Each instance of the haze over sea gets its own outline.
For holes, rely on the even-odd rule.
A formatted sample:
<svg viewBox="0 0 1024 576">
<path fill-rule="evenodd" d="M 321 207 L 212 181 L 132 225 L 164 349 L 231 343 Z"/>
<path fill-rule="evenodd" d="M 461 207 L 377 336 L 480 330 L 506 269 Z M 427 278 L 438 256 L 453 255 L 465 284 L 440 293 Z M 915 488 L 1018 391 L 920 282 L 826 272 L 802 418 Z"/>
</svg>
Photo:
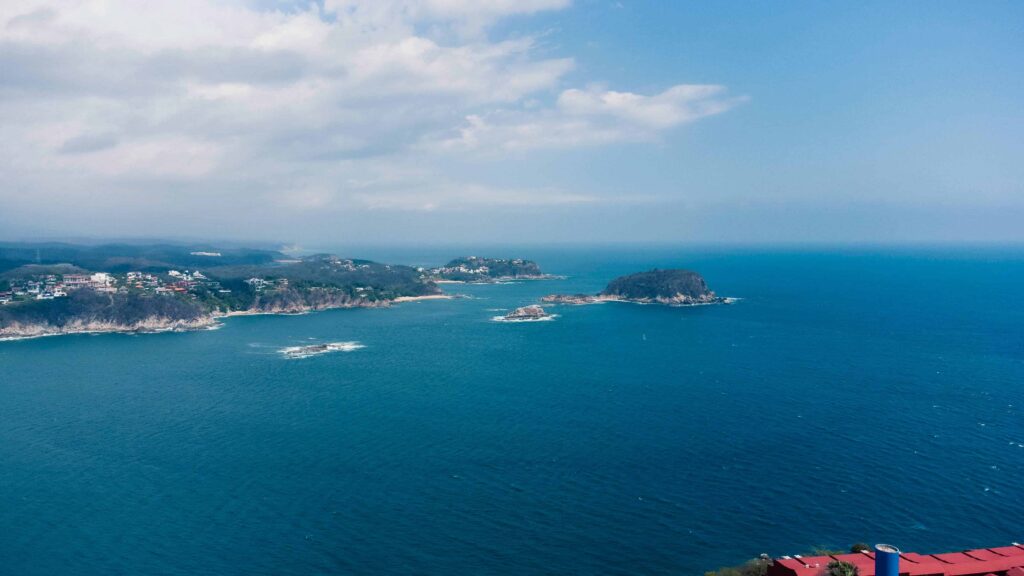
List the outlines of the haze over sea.
<svg viewBox="0 0 1024 576">
<path fill-rule="evenodd" d="M 336 250 L 342 254 L 399 263 L 437 264 L 461 254 L 530 257 L 565 280 L 488 285 L 445 285 L 473 299 L 405 303 L 389 309 L 338 310 L 305 315 L 230 318 L 220 330 L 176 334 L 72 336 L 0 343 L 0 574 L 695 574 L 757 555 L 801 553 L 815 547 L 887 540 L 920 553 L 1001 545 L 1023 537 L 1024 417 L 1024 248 L 727 249 L 723 248 L 464 248 Z M 534 302 L 547 293 L 595 292 L 616 275 L 657 267 L 685 267 L 699 271 L 720 295 L 741 297 L 736 305 L 683 308 L 614 304 L 560 308 L 554 322 L 512 324 L 489 321 L 498 311 Z M 366 348 L 295 360 L 284 359 L 277 351 L 290 345 L 358 340 Z"/>
</svg>

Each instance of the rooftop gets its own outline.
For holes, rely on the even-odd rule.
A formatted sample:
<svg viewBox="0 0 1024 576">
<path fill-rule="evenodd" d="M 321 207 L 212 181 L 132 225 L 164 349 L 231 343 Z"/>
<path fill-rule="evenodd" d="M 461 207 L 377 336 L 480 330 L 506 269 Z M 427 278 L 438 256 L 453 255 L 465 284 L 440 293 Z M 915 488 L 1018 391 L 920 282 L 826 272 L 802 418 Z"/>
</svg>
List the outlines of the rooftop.
<svg viewBox="0 0 1024 576">
<path fill-rule="evenodd" d="M 984 576 L 989 575 L 1024 576 L 1024 546 L 1016 543 L 1010 546 L 978 549 L 936 554 L 900 553 L 899 572 L 901 576 Z M 872 550 L 856 553 L 809 557 L 787 556 L 775 559 L 767 572 L 767 576 L 820 576 L 826 573 L 828 564 L 835 560 L 847 562 L 858 567 L 858 576 L 875 576 L 875 555 Z"/>
</svg>

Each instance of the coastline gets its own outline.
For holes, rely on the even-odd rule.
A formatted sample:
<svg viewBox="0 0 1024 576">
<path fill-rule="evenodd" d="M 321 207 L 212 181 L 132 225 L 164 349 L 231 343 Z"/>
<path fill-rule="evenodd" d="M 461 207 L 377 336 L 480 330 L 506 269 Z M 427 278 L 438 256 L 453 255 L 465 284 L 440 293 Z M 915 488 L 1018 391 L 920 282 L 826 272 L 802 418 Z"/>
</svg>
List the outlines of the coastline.
<svg viewBox="0 0 1024 576">
<path fill-rule="evenodd" d="M 190 320 L 150 319 L 129 325 L 104 322 L 77 322 L 54 329 L 50 326 L 36 326 L 13 330 L 7 329 L 0 330 L 0 342 L 26 340 L 47 337 L 62 336 L 78 334 L 151 334 L 173 332 L 182 332 L 217 329 L 220 325 L 217 321 L 217 316 L 209 315 Z"/>
<path fill-rule="evenodd" d="M 448 300 L 456 298 L 452 295 L 446 294 L 432 294 L 434 295 L 414 296 L 404 296 L 395 298 L 389 301 L 391 303 L 399 303 L 420 301 L 433 300 Z"/>
<path fill-rule="evenodd" d="M 542 302 L 549 305 L 563 305 L 580 306 L 610 303 L 622 303 L 642 305 L 658 305 L 670 307 L 690 307 L 714 305 L 729 305 L 741 300 L 737 297 L 716 297 L 710 300 L 694 300 L 688 301 L 665 298 L 647 299 L 635 299 L 613 296 L 593 295 L 551 295 L 541 298 Z"/>
<path fill-rule="evenodd" d="M 481 285 L 498 284 L 522 281 L 530 281 L 553 280 L 563 279 L 567 278 L 566 276 L 544 274 L 540 275 L 509 276 L 493 277 L 486 277 L 481 279 L 469 280 L 432 279 L 435 284 L 474 284 Z"/>
<path fill-rule="evenodd" d="M 174 320 L 166 318 L 151 318 L 131 324 L 118 324 L 100 321 L 81 322 L 77 321 L 58 327 L 47 325 L 14 326 L 0 329 L 0 342 L 5 342 L 81 334 L 152 334 L 172 332 L 184 332 L 216 329 L 222 326 L 220 319 L 241 316 L 279 315 L 300 315 L 329 310 L 359 308 L 385 308 L 394 303 L 399 303 L 429 300 L 452 299 L 453 295 L 443 294 L 400 297 L 389 300 L 372 301 L 362 300 L 341 304 L 316 307 L 308 306 L 294 308 L 265 310 L 255 309 L 212 312 L 191 320 Z"/>
</svg>

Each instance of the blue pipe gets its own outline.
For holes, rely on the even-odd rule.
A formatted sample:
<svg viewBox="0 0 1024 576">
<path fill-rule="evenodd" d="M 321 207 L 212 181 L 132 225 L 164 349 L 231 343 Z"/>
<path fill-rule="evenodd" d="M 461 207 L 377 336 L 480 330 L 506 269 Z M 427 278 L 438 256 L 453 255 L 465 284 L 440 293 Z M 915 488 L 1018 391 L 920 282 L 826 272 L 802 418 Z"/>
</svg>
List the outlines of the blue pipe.
<svg viewBox="0 0 1024 576">
<path fill-rule="evenodd" d="M 875 576 L 899 576 L 899 570 L 900 552 L 898 548 L 894 546 L 886 544 L 878 544 L 874 547 L 875 551 Z"/>
</svg>

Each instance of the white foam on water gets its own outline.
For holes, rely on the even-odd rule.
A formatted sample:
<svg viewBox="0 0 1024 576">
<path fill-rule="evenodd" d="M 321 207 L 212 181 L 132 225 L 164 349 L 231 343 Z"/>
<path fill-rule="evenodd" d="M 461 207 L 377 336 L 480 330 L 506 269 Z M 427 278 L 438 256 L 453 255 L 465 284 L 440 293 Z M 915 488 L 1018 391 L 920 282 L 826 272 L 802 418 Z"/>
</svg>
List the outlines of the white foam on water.
<svg viewBox="0 0 1024 576">
<path fill-rule="evenodd" d="M 349 341 L 347 342 L 338 342 L 323 344 L 319 344 L 304 346 L 296 346 L 281 348 L 278 352 L 288 359 L 302 359 L 334 352 L 351 352 L 366 347 L 362 344 L 355 341 Z"/>
<path fill-rule="evenodd" d="M 536 322 L 553 321 L 558 317 L 557 313 L 539 318 L 514 318 L 510 319 L 503 316 L 494 316 L 491 320 L 495 322 L 512 323 L 521 323 Z"/>
</svg>

